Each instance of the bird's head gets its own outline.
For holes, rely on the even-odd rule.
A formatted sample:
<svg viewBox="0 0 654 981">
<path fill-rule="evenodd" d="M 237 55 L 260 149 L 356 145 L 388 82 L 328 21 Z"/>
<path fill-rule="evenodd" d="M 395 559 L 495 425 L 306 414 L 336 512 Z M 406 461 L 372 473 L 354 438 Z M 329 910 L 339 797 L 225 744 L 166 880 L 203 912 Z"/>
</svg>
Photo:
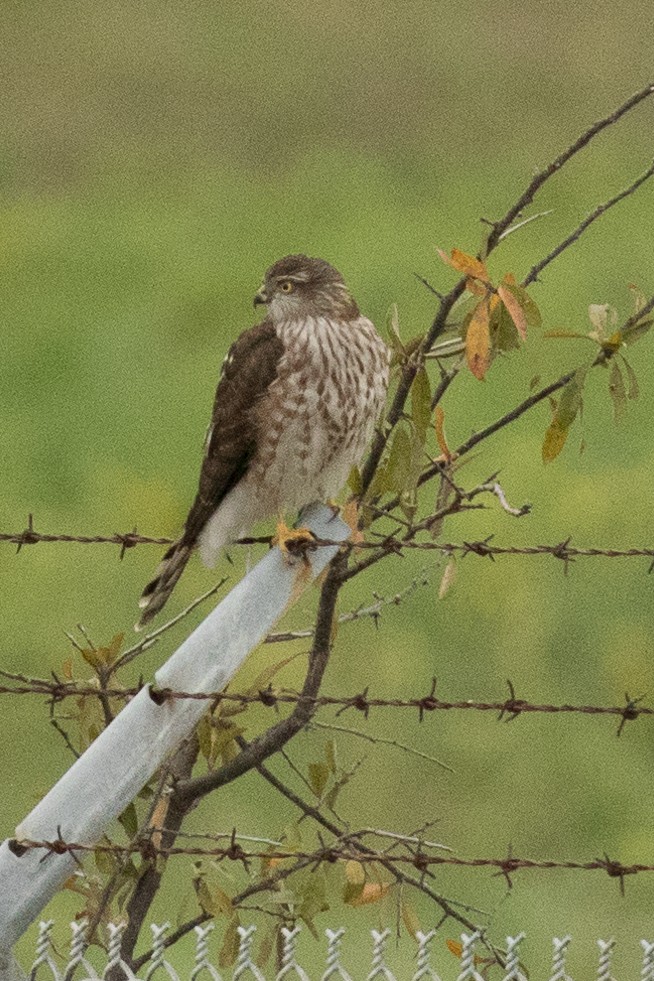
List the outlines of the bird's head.
<svg viewBox="0 0 654 981">
<path fill-rule="evenodd" d="M 359 310 L 340 273 L 326 261 L 301 255 L 290 255 L 279 260 L 267 270 L 261 287 L 254 299 L 254 305 L 265 304 L 273 320 L 278 321 L 323 316 L 341 320 L 351 320 L 359 315 Z"/>
</svg>

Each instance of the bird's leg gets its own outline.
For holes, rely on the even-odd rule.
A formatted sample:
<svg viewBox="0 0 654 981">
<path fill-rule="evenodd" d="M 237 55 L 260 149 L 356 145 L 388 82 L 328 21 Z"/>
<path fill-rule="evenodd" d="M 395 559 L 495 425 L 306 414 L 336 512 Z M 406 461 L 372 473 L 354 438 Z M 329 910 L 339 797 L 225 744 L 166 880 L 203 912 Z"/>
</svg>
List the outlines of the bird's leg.
<svg viewBox="0 0 654 981">
<path fill-rule="evenodd" d="M 289 528 L 286 523 L 284 514 L 279 514 L 275 535 L 272 540 L 272 545 L 277 545 L 282 553 L 283 558 L 288 562 L 292 560 L 294 553 L 298 550 L 297 546 L 305 545 L 315 541 L 315 536 L 310 529 L 305 527 L 293 528 Z M 306 555 L 303 556 L 306 561 Z"/>
<path fill-rule="evenodd" d="M 341 517 L 349 527 L 351 532 L 350 537 L 350 541 L 355 545 L 359 544 L 364 541 L 364 536 L 359 526 L 360 511 L 358 501 L 354 498 L 350 498 L 343 506 L 340 510 Z"/>
</svg>

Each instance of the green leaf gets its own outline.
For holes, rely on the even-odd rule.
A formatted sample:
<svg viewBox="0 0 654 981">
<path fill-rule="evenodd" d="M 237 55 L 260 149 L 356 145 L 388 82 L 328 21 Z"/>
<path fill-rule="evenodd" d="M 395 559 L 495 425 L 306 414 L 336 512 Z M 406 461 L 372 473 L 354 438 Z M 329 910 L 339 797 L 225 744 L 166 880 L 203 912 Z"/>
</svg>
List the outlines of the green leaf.
<svg viewBox="0 0 654 981">
<path fill-rule="evenodd" d="M 551 423 L 546 432 L 542 450 L 542 457 L 544 462 L 550 462 L 558 456 L 566 442 L 569 430 L 582 406 L 582 399 L 583 387 L 588 368 L 581 368 L 576 371 L 572 378 L 563 389 Z"/>
<path fill-rule="evenodd" d="M 210 713 L 206 713 L 199 721 L 196 731 L 200 753 L 211 769 L 216 759 L 214 732 L 211 720 Z"/>
<path fill-rule="evenodd" d="M 412 453 L 411 441 L 406 426 L 399 425 L 395 432 L 386 468 L 386 480 L 388 488 L 391 492 L 401 494 L 406 485 L 411 463 Z"/>
<path fill-rule="evenodd" d="M 231 915 L 233 911 L 231 898 L 218 886 L 214 884 L 209 891 L 209 904 L 205 906 L 206 911 L 215 916 L 224 915 Z"/>
<path fill-rule="evenodd" d="M 101 875 L 108 876 L 114 875 L 115 867 L 115 860 L 111 853 L 98 848 L 94 850 L 94 858 L 96 866 Z"/>
<path fill-rule="evenodd" d="M 582 395 L 587 369 L 583 368 L 576 371 L 573 377 L 562 390 L 555 417 L 559 425 L 567 429 L 571 426 L 582 404 Z"/>
<path fill-rule="evenodd" d="M 230 967 L 235 963 L 239 948 L 240 940 L 237 929 L 240 924 L 238 915 L 234 915 L 230 921 L 225 932 L 223 943 L 219 953 L 219 967 L 224 968 Z"/>
<path fill-rule="evenodd" d="M 417 373 L 411 387 L 411 414 L 413 422 L 418 432 L 425 434 L 430 425 L 431 419 L 431 387 L 426 369 L 422 366 Z"/>
<path fill-rule="evenodd" d="M 321 798 L 330 776 L 330 769 L 327 763 L 321 762 L 317 763 L 309 763 L 308 768 L 308 777 L 311 788 L 317 797 Z"/>
<path fill-rule="evenodd" d="M 625 413 L 627 396 L 623 377 L 618 362 L 614 359 L 611 366 L 609 381 L 609 392 L 613 403 L 614 419 L 617 425 L 620 423 Z"/>
<path fill-rule="evenodd" d="M 627 393 L 627 398 L 630 400 L 637 400 L 639 396 L 639 385 L 634 370 L 629 362 L 623 356 L 622 359 L 627 375 L 628 382 Z"/>
<path fill-rule="evenodd" d="M 399 326 L 399 317 L 397 304 L 393 303 L 387 312 L 386 321 L 386 326 L 391 348 L 395 354 L 401 355 L 405 355 L 405 348 L 400 337 Z"/>
<path fill-rule="evenodd" d="M 132 801 L 119 816 L 118 820 L 125 830 L 129 838 L 134 838 L 138 831 L 138 817 L 135 805 Z"/>
<path fill-rule="evenodd" d="M 112 639 L 108 645 L 95 649 L 85 649 L 81 651 L 83 658 L 96 670 L 111 667 L 119 657 L 124 637 L 124 633 L 118 633 Z"/>
<path fill-rule="evenodd" d="M 351 470 L 348 479 L 348 486 L 352 493 L 353 494 L 358 497 L 363 493 L 363 487 L 361 473 L 358 467 L 354 466 Z"/>
<path fill-rule="evenodd" d="M 491 315 L 489 326 L 491 342 L 493 350 L 505 352 L 520 348 L 520 338 L 516 327 L 505 305 L 502 303 L 496 305 Z"/>
<path fill-rule="evenodd" d="M 319 939 L 313 921 L 317 913 L 329 911 L 329 905 L 326 898 L 326 878 L 324 869 L 317 869 L 304 878 L 296 892 L 299 902 L 298 913 L 314 937 Z"/>
</svg>

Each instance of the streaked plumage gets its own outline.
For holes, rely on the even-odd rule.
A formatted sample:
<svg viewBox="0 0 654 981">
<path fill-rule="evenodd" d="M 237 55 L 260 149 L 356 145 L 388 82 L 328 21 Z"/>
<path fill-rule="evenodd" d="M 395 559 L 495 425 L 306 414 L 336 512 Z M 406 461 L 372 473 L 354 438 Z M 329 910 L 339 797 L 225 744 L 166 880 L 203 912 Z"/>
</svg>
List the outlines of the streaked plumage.
<svg viewBox="0 0 654 981">
<path fill-rule="evenodd" d="M 388 350 L 370 321 L 361 315 L 340 274 L 326 262 L 300 255 L 283 258 L 269 269 L 254 303 L 267 303 L 269 313 L 261 323 L 245 331 L 231 347 L 223 364 L 206 441 L 198 492 L 190 511 L 181 538 L 167 551 L 154 579 L 143 592 L 141 626 L 150 620 L 164 605 L 195 546 L 208 566 L 214 564 L 222 548 L 266 517 L 332 497 L 342 488 L 352 467 L 360 462 L 384 404 L 388 378 Z"/>
</svg>

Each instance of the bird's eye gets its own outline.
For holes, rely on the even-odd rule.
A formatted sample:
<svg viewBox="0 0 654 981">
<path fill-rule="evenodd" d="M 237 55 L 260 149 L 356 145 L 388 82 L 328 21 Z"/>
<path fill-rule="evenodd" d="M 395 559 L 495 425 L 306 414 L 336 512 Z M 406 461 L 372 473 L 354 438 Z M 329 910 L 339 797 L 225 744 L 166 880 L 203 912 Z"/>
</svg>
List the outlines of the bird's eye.
<svg viewBox="0 0 654 981">
<path fill-rule="evenodd" d="M 280 288 L 284 293 L 288 294 L 292 292 L 294 288 L 292 281 L 284 281 L 280 284 Z"/>
</svg>

